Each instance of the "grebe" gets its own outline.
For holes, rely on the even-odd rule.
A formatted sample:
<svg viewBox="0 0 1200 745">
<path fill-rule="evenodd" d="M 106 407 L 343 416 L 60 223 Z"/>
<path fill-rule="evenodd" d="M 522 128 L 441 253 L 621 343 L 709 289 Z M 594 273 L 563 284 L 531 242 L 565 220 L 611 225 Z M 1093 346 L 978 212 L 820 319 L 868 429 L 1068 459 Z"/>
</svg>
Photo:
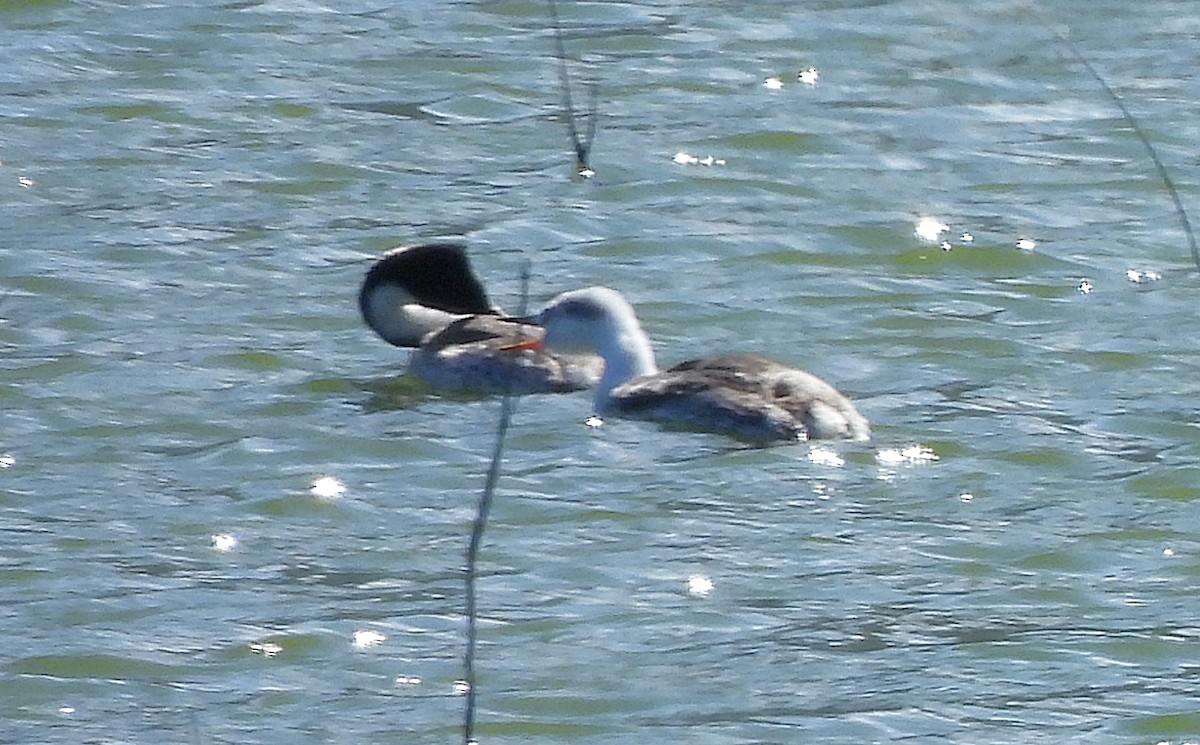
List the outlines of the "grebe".
<svg viewBox="0 0 1200 745">
<path fill-rule="evenodd" d="M 406 246 L 389 251 L 370 268 L 362 284 L 358 300 L 363 319 L 382 339 L 396 346 L 415 348 L 409 367 L 412 374 L 435 388 L 514 394 L 575 391 L 592 387 L 598 380 L 602 364 L 597 357 L 528 350 L 516 354 L 504 348 L 542 336 L 541 328 L 506 318 L 500 309 L 490 304 L 480 281 L 475 277 L 463 246 L 451 243 L 432 243 Z"/>
<path fill-rule="evenodd" d="M 661 372 L 657 369 L 651 345 L 632 308 L 621 294 L 606 287 L 592 287 L 560 294 L 542 312 L 527 319 L 545 328 L 544 339 L 520 343 L 522 349 L 544 344 L 547 348 L 598 354 L 604 361 L 604 372 L 595 390 L 595 412 L 654 419 L 720 431 L 756 441 L 841 438 L 868 439 L 869 425 L 850 400 L 816 376 L 757 356 L 728 354 L 684 362 Z"/>
</svg>

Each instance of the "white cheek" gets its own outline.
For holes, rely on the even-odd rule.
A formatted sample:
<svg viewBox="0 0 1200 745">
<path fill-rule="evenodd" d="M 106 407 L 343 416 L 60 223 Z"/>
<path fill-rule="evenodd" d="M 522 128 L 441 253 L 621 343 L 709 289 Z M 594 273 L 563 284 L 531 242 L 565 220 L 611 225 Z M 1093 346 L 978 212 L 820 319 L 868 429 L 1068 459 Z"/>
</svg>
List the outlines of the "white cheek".
<svg viewBox="0 0 1200 745">
<path fill-rule="evenodd" d="M 544 343 L 548 346 L 570 351 L 585 351 L 590 347 L 591 337 L 588 327 L 571 319 L 559 319 L 546 325 Z"/>
</svg>

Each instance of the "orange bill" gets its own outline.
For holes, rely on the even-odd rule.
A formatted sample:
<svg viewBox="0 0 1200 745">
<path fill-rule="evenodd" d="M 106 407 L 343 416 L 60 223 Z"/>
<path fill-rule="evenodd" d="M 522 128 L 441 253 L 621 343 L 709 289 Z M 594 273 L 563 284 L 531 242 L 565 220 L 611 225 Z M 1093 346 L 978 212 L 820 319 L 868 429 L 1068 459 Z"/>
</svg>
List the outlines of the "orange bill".
<svg viewBox="0 0 1200 745">
<path fill-rule="evenodd" d="M 540 350 L 543 346 L 542 339 L 530 338 L 499 347 L 501 351 L 534 350 Z"/>
</svg>

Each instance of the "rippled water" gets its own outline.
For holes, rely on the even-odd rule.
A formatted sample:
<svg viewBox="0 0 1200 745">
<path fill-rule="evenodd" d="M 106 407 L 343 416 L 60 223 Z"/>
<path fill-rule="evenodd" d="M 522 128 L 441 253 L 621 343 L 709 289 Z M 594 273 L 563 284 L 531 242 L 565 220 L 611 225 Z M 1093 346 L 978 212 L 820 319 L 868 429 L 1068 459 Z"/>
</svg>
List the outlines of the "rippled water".
<svg viewBox="0 0 1200 745">
<path fill-rule="evenodd" d="M 590 182 L 573 182 L 545 3 L 147 3 L 1 2 L 0 279 L 0 635 L 0 741 L 58 743 L 456 742 L 461 724 L 462 556 L 497 424 L 498 401 L 435 395 L 403 377 L 405 354 L 378 341 L 357 320 L 354 294 L 369 261 L 391 245 L 448 235 L 466 240 L 497 301 L 517 304 L 521 261 L 532 261 L 534 303 L 581 284 L 609 283 L 633 299 L 664 363 L 717 349 L 758 350 L 821 374 L 850 394 L 873 423 L 873 442 L 755 449 L 715 437 L 614 420 L 589 429 L 587 395 L 521 399 L 482 556 L 479 737 L 484 742 L 1128 742 L 1183 742 L 1200 737 L 1198 485 L 1196 267 L 1161 179 L 1126 121 L 1056 33 L 1068 33 L 1126 101 L 1176 179 L 1184 205 L 1197 205 L 1197 33 L 1194 3 L 1026 2 L 564 3 L 560 9 L 581 108 L 586 80 L 598 80 L 600 117 Z"/>
</svg>

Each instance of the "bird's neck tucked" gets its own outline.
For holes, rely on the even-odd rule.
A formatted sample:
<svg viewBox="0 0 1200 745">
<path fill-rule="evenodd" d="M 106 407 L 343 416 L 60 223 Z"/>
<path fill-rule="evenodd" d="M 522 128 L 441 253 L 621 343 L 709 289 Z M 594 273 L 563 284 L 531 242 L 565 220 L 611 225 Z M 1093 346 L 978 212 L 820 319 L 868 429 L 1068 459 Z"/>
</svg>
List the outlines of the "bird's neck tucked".
<svg viewBox="0 0 1200 745">
<path fill-rule="evenodd" d="M 365 320 L 374 331 L 391 344 L 403 347 L 418 347 L 426 336 L 443 328 L 464 315 L 451 313 L 414 302 L 412 296 L 401 287 L 390 284 L 380 284 L 365 291 L 360 299 L 360 306 Z"/>
</svg>

